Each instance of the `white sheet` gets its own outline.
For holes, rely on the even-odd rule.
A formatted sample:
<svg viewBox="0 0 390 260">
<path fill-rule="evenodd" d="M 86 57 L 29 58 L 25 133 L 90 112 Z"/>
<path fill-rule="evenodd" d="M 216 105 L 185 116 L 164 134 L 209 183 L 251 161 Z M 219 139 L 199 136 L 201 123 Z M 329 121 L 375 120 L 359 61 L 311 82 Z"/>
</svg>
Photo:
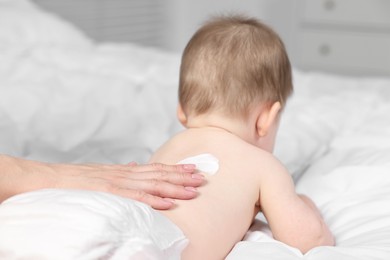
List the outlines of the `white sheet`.
<svg viewBox="0 0 390 260">
<path fill-rule="evenodd" d="M 17 156 L 48 161 L 125 163 L 133 160 L 145 162 L 153 150 L 180 128 L 175 117 L 176 95 L 180 55 L 167 53 L 134 45 L 100 44 L 93 43 L 78 30 L 66 22 L 42 11 L 25 0 L 0 0 L 0 152 Z M 292 173 L 297 182 L 297 190 L 307 194 L 318 204 L 337 241 L 337 247 L 318 247 L 303 256 L 298 251 L 272 239 L 265 225 L 260 225 L 261 214 L 243 242 L 238 243 L 228 258 L 233 259 L 339 259 L 390 259 L 390 119 L 390 78 L 352 78 L 316 73 L 309 73 L 294 70 L 295 93 L 283 115 L 275 153 Z M 96 226 L 105 232 L 110 232 L 109 226 Z"/>
<path fill-rule="evenodd" d="M 118 260 L 129 259 L 163 259 L 178 260 L 188 241 L 180 229 L 163 215 L 145 204 L 105 193 L 76 190 L 47 189 L 23 194 L 13 197 L 2 204 L 0 208 L 0 259 L 16 259 L 63 260 L 77 259 L 81 260 L 106 259 Z"/>
</svg>

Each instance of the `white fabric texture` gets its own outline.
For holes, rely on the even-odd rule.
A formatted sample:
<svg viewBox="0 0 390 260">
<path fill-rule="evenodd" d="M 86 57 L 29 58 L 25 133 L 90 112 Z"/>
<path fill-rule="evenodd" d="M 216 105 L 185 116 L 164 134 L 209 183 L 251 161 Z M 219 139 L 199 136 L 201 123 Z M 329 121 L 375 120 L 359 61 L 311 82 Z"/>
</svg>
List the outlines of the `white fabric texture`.
<svg viewBox="0 0 390 260">
<path fill-rule="evenodd" d="M 182 251 L 188 242 L 181 230 L 163 215 L 144 204 L 131 200 L 104 193 L 74 190 L 43 190 L 16 196 L 4 202 L 0 208 L 0 259 L 62 259 L 66 260 L 73 259 L 118 259 L 179 259 Z"/>
<path fill-rule="evenodd" d="M 91 40 L 84 35 L 81 31 L 76 29 L 73 25 L 52 14 L 37 9 L 33 3 L 25 0 L 0 0 L 0 47 L 3 47 L 3 44 L 18 45 L 28 47 L 36 45 L 42 45 L 51 46 L 55 45 L 68 46 L 88 46 L 91 44 Z"/>
<path fill-rule="evenodd" d="M 180 55 L 128 44 L 98 44 L 91 41 L 75 27 L 54 15 L 43 11 L 27 0 L 0 0 L 0 153 L 26 158 L 54 162 L 80 162 L 125 163 L 131 161 L 146 162 L 153 151 L 181 128 L 175 116 Z M 260 214 L 243 241 L 237 244 L 227 259 L 311 259 L 315 260 L 330 259 L 346 260 L 353 259 L 390 259 L 390 122 L 390 78 L 355 78 L 294 70 L 295 91 L 283 114 L 274 154 L 289 168 L 297 184 L 297 190 L 310 196 L 319 207 L 336 238 L 337 247 L 317 247 L 305 255 L 273 239 Z M 115 196 L 77 191 L 58 191 L 49 190 L 18 196 L 1 205 L 0 236 L 2 251 L 9 255 L 28 254 L 32 250 L 25 239 L 58 250 L 58 255 L 82 254 L 87 251 L 105 253 L 119 245 L 124 246 L 130 231 L 123 226 L 130 217 L 128 202 Z M 73 251 L 58 245 L 72 242 L 61 238 L 74 235 L 70 230 L 76 230 L 80 235 L 73 242 L 79 241 Z M 13 247 L 7 244 L 20 239 L 26 246 Z M 20 233 L 19 224 L 25 225 L 24 232 Z M 33 212 L 44 212 L 45 218 Z M 32 254 L 26 259 L 35 259 Z M 80 206 L 81 202 L 91 206 Z M 83 233 L 83 227 L 89 230 Z M 112 234 L 105 237 L 100 234 Z M 45 248 L 38 253 L 45 253 Z"/>
</svg>

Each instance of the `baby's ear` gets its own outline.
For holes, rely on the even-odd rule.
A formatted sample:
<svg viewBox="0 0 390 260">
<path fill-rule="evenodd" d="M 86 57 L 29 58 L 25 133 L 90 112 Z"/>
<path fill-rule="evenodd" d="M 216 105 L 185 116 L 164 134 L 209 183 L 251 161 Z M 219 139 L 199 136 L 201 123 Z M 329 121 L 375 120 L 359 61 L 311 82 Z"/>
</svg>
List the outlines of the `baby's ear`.
<svg viewBox="0 0 390 260">
<path fill-rule="evenodd" d="M 187 121 L 187 117 L 183 110 L 181 104 L 180 106 L 180 102 L 177 107 L 177 117 L 180 123 L 185 127 L 186 127 Z"/>
<path fill-rule="evenodd" d="M 272 126 L 278 122 L 278 117 L 281 110 L 281 106 L 280 102 L 275 102 L 271 104 L 264 106 L 260 114 L 259 115 L 256 126 L 257 128 L 258 136 L 263 137 L 267 135 L 270 128 Z"/>
</svg>

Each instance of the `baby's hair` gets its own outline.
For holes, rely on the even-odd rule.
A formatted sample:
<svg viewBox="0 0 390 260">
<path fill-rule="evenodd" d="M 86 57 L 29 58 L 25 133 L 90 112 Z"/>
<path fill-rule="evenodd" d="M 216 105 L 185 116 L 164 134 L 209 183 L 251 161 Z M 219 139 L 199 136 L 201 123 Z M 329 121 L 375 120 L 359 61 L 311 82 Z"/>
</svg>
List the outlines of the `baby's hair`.
<svg viewBox="0 0 390 260">
<path fill-rule="evenodd" d="M 232 116 L 247 116 L 251 106 L 259 102 L 274 102 L 279 101 L 283 106 L 293 90 L 291 66 L 282 40 L 271 28 L 254 18 L 250 18 L 240 15 L 221 15 L 213 18 L 206 22 L 193 36 L 188 43 L 183 53 L 180 71 L 179 94 L 179 101 L 185 113 L 196 115 L 203 114 L 216 109 Z"/>
</svg>

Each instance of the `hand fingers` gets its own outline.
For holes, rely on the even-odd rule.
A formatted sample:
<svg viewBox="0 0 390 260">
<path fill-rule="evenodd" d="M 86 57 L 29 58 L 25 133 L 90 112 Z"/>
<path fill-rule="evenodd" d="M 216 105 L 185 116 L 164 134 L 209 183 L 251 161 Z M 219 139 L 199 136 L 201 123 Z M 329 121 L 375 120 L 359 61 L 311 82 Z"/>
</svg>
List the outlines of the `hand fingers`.
<svg viewBox="0 0 390 260">
<path fill-rule="evenodd" d="M 182 165 L 172 165 L 174 166 L 166 165 L 159 164 L 151 165 L 139 165 L 134 164 L 130 165 L 115 165 L 107 166 L 104 171 L 102 176 L 101 174 L 97 175 L 100 178 L 110 180 L 115 183 L 120 182 L 126 180 L 148 180 L 154 180 L 162 182 L 166 182 L 172 184 L 191 187 L 197 187 L 203 184 L 205 179 L 203 175 L 198 173 L 193 173 L 193 171 L 188 172 L 185 170 L 184 172 L 180 172 L 180 169 L 182 169 Z M 156 167 L 161 167 L 169 170 L 174 169 L 179 169 L 179 172 L 177 171 L 155 170 Z M 90 171 L 96 170 L 95 168 Z M 135 186 L 134 189 L 138 189 Z"/>
<path fill-rule="evenodd" d="M 103 169 L 105 172 L 99 177 L 109 179 L 120 178 L 126 179 L 147 180 L 154 179 L 179 185 L 197 187 L 203 184 L 204 178 L 202 174 L 195 173 L 195 165 L 191 164 L 175 165 L 168 165 L 157 163 L 153 164 L 139 165 L 134 162 L 132 162 L 126 165 L 90 165 L 91 167 L 90 171 L 100 172 Z"/>
<path fill-rule="evenodd" d="M 196 188 L 188 186 L 187 187 L 153 179 L 147 180 L 144 179 L 140 180 L 134 180 L 122 181 L 120 185 L 116 186 L 121 189 L 137 190 L 142 192 L 140 193 L 145 193 L 163 198 L 182 199 L 186 200 L 191 199 L 197 196 L 197 192 Z"/>
<path fill-rule="evenodd" d="M 132 163 L 128 165 L 108 165 L 102 168 L 97 166 L 99 170 L 104 169 L 101 173 L 93 177 L 103 184 L 105 190 L 111 193 L 141 201 L 155 208 L 164 209 L 172 207 L 172 201 L 163 198 L 182 199 L 191 199 L 197 196 L 196 188 L 204 183 L 204 178 L 201 174 L 193 173 L 194 166 L 190 165 L 188 169 L 182 165 L 176 165 L 172 166 L 159 164 L 149 165 L 139 165 Z M 96 168 L 91 165 L 92 170 Z M 109 172 L 112 174 L 105 174 Z"/>
<path fill-rule="evenodd" d="M 114 192 L 114 193 L 118 195 L 132 199 L 147 204 L 155 209 L 160 210 L 166 210 L 171 208 L 175 205 L 174 200 L 170 199 L 167 199 L 152 195 L 138 190 L 118 189 Z"/>
<path fill-rule="evenodd" d="M 195 170 L 196 166 L 193 164 L 185 164 L 169 165 L 158 163 L 153 163 L 151 164 L 137 165 L 131 164 L 131 169 L 136 172 L 158 171 L 174 172 L 185 173 L 193 173 Z"/>
<path fill-rule="evenodd" d="M 147 204 L 151 206 L 156 209 L 168 209 L 174 206 L 174 199 L 192 199 L 196 197 L 198 193 L 195 188 L 191 187 L 184 187 L 179 185 L 175 185 L 167 183 L 154 180 L 148 181 L 139 181 L 135 182 L 133 180 L 128 186 L 116 187 L 108 192 L 130 198 Z M 131 186 L 135 185 L 137 188 L 135 191 Z"/>
<path fill-rule="evenodd" d="M 162 171 L 154 171 L 152 172 L 147 172 L 131 173 L 128 177 L 135 180 L 154 180 L 162 182 L 166 182 L 172 184 L 183 186 L 187 186 L 196 187 L 201 186 L 204 182 L 204 176 L 200 174 L 196 173 L 193 174 L 189 173 L 166 172 Z"/>
<path fill-rule="evenodd" d="M 195 165 L 193 164 L 167 165 L 158 163 L 141 165 L 132 162 L 126 165 L 112 165 L 105 170 L 120 171 L 123 178 L 128 178 L 141 180 L 145 179 L 147 180 L 154 179 L 180 185 L 187 186 L 191 186 L 195 187 L 199 186 L 203 183 L 204 177 L 202 174 L 195 173 Z"/>
</svg>

